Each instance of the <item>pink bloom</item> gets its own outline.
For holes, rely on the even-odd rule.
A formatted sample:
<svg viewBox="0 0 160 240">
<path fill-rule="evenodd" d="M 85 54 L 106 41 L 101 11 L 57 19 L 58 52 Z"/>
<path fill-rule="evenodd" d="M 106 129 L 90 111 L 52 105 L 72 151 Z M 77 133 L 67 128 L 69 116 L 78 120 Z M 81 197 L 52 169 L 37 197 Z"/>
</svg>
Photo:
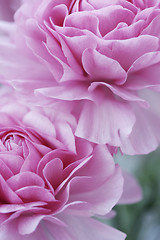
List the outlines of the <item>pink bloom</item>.
<svg viewBox="0 0 160 240">
<path fill-rule="evenodd" d="M 89 238 L 94 240 L 120 240 L 125 238 L 126 235 L 108 226 L 102 224 L 90 217 L 96 215 L 104 215 L 110 212 L 112 208 L 120 199 L 123 189 L 123 178 L 119 166 L 114 164 L 113 158 L 105 145 L 99 145 L 95 146 L 83 139 L 77 137 L 75 139 L 71 129 L 74 128 L 74 121 L 72 117 L 66 114 L 62 115 L 60 111 L 55 113 L 39 107 L 32 109 L 24 105 L 17 102 L 17 98 L 8 92 L 8 96 L 1 96 L 0 109 L 0 239 L 6 240 L 9 239 L 15 240 L 28 239 L 50 239 L 49 234 L 53 239 L 60 240 L 88 240 Z"/>
<path fill-rule="evenodd" d="M 121 0 L 106 1 L 86 0 L 79 1 L 63 0 L 59 1 L 53 0 L 27 0 L 16 13 L 15 18 L 17 29 L 16 33 L 12 37 L 12 43 L 1 43 L 0 49 L 1 55 L 1 62 L 0 71 L 4 78 L 12 84 L 16 90 L 31 97 L 40 96 L 41 99 L 57 99 L 61 102 L 65 101 L 70 105 L 78 123 L 75 133 L 77 136 L 99 144 L 109 144 L 116 147 L 120 147 L 122 152 L 129 154 L 139 154 L 151 152 L 159 145 L 160 139 L 159 110 L 154 108 L 155 102 L 150 102 L 151 96 L 159 97 L 160 48 L 159 44 L 160 32 L 159 24 L 160 18 L 160 0 L 146 1 L 135 0 L 131 1 Z"/>
</svg>

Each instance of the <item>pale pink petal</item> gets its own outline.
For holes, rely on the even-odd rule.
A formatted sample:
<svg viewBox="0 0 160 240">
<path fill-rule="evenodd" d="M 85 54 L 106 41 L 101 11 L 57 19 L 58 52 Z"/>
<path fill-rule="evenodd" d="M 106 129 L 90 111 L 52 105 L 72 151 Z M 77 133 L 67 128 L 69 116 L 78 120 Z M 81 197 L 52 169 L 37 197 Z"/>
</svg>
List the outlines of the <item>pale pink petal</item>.
<svg viewBox="0 0 160 240">
<path fill-rule="evenodd" d="M 86 12 L 76 12 L 71 15 L 67 16 L 65 23 L 65 26 L 68 27 L 74 27 L 80 29 L 84 29 L 90 31 L 95 34 L 99 36 L 101 36 L 100 32 L 99 31 L 99 20 L 96 15 L 92 14 L 86 14 Z M 92 24 L 89 23 L 92 22 Z"/>
<path fill-rule="evenodd" d="M 20 156 L 13 154 L 11 154 L 6 151 L 7 152 L 1 152 L 0 155 L 1 160 L 3 160 L 3 161 L 12 172 L 13 174 L 17 174 L 20 170 L 22 166 L 23 162 L 24 164 L 24 159 Z"/>
<path fill-rule="evenodd" d="M 0 238 L 4 240 L 12 239 L 13 240 L 44 240 L 44 239 L 48 240 L 50 240 L 46 238 L 47 236 L 46 232 L 44 232 L 43 228 L 39 226 L 37 228 L 35 232 L 31 235 L 30 234 L 28 235 L 23 236 L 20 234 L 19 233 L 17 229 L 17 222 L 15 221 L 11 222 L 10 224 L 4 225 L 0 227 Z"/>
<path fill-rule="evenodd" d="M 43 170 L 43 174 L 49 186 L 53 187 L 53 189 L 56 189 L 59 184 L 62 180 L 63 164 L 62 160 L 58 158 L 56 158 L 47 163 Z"/>
<path fill-rule="evenodd" d="M 19 6 L 20 6 L 21 2 L 21 0 L 1 0 L 0 7 L 0 20 L 11 21 L 13 21 L 13 17 L 14 13 Z"/>
<path fill-rule="evenodd" d="M 131 133 L 133 126 L 135 122 L 135 117 L 128 104 L 127 103 L 123 103 L 113 99 L 107 99 L 109 100 L 103 102 L 98 105 L 94 103 L 90 102 L 86 102 L 81 113 L 78 124 L 75 134 L 80 137 L 87 139 L 92 142 L 103 144 L 109 143 L 110 144 L 116 146 L 120 145 L 121 143 L 120 135 L 122 135 L 126 137 Z"/>
<path fill-rule="evenodd" d="M 83 54 L 82 56 L 82 60 L 83 66 L 86 72 L 87 73 L 88 73 L 91 78 L 97 81 L 101 81 L 103 80 L 106 82 L 115 81 L 119 83 L 120 84 L 124 82 L 126 78 L 126 74 L 125 72 L 118 62 L 106 56 L 101 54 L 97 51 L 92 49 L 86 49 Z"/>
<path fill-rule="evenodd" d="M 0 208 L 0 213 L 11 213 L 11 212 L 13 213 L 17 211 L 22 211 L 23 213 L 23 210 L 26 211 L 26 209 L 30 209 L 32 212 L 33 207 L 35 210 L 35 207 L 45 206 L 46 204 L 46 202 L 42 202 L 38 201 L 38 202 L 25 203 L 13 204 L 4 204 L 2 205 L 1 203 Z"/>
<path fill-rule="evenodd" d="M 56 127 L 57 133 L 57 137 L 60 141 L 64 143 L 64 146 L 66 146 L 66 148 L 70 151 L 74 153 L 76 153 L 75 138 L 73 134 L 73 130 L 72 129 L 67 122 L 60 122 L 60 120 Z"/>
<path fill-rule="evenodd" d="M 8 104 L 7 103 L 5 104 L 1 107 L 1 111 L 13 117 L 15 120 L 22 119 L 24 115 L 28 112 L 28 108 L 26 107 L 23 106 L 25 105 L 22 105 L 19 103 L 16 104 L 12 102 L 11 104 L 10 100 Z M 12 125 L 8 124 L 9 127 L 9 125 L 13 127 Z M 9 101 L 9 97 L 8 95 L 8 99 Z"/>
<path fill-rule="evenodd" d="M 43 176 L 43 170 L 47 163 L 48 163 L 52 160 L 59 158 L 63 162 L 64 166 L 66 166 L 73 162 L 74 162 L 75 156 L 74 154 L 64 150 L 58 149 L 56 149 L 52 151 L 44 156 L 40 161 L 37 167 L 37 173 L 39 176 Z"/>
<path fill-rule="evenodd" d="M 24 56 L 19 53 L 17 49 L 13 44 L 7 43 L 0 43 L 0 62 L 1 60 L 0 71 L 2 76 L 4 75 L 7 80 L 12 79 L 12 80 L 17 79 L 27 79 L 35 81 L 37 80 L 41 80 L 41 84 L 43 85 L 43 80 L 46 80 L 51 74 L 45 70 L 44 66 L 30 58 Z M 25 67 L 23 67 L 23 64 L 25 64 Z M 10 71 L 7 71 L 9 67 Z"/>
<path fill-rule="evenodd" d="M 31 171 L 35 172 L 37 168 L 37 166 L 42 156 L 41 155 L 39 151 L 34 146 L 31 142 L 27 141 L 25 141 L 26 146 L 27 150 L 27 153 L 25 157 L 25 160 L 21 168 L 21 172 L 27 171 Z M 34 163 L 33 161 L 34 158 Z"/>
<path fill-rule="evenodd" d="M 106 41 L 103 42 L 103 47 L 99 49 L 99 52 L 109 57 L 114 59 L 127 71 L 130 67 L 135 61 L 137 59 L 142 56 L 146 53 L 151 52 L 158 50 L 159 46 L 159 40 L 157 37 L 145 35 L 143 36 L 141 36 L 134 38 L 124 40 Z M 127 58 L 127 62 L 126 60 Z"/>
<path fill-rule="evenodd" d="M 77 153 L 80 159 L 84 158 L 84 157 L 92 155 L 93 149 L 93 145 L 89 142 L 84 139 L 80 138 L 76 138 L 76 147 Z"/>
<path fill-rule="evenodd" d="M 12 176 L 13 176 L 13 173 L 10 169 L 5 163 L 5 162 L 0 159 L 0 173 L 4 179 L 5 181 Z"/>
<path fill-rule="evenodd" d="M 100 10 L 95 10 L 94 13 L 98 18 L 99 20 L 99 29 L 102 36 L 104 36 L 109 32 L 113 30 L 117 25 L 120 22 L 126 22 L 129 26 L 133 20 L 134 16 L 133 12 L 120 6 L 121 5 L 111 5 L 107 7 L 105 7 L 105 6 L 99 9 Z M 116 14 L 116 18 L 114 17 Z"/>
<path fill-rule="evenodd" d="M 41 215 L 37 214 L 36 216 L 36 214 L 32 216 L 20 216 L 18 219 L 18 230 L 20 234 L 24 236 L 24 235 L 33 233 L 36 229 L 42 220 L 46 220 L 51 222 L 54 225 L 60 225 L 64 226 L 65 224 L 55 217 L 53 216 L 49 216 Z"/>
<path fill-rule="evenodd" d="M 7 180 L 8 185 L 15 191 L 23 187 L 30 186 L 39 186 L 44 187 L 44 181 L 36 174 L 32 172 L 24 172 L 13 176 Z"/>
<path fill-rule="evenodd" d="M 45 35 L 42 30 L 41 30 L 37 24 L 37 22 L 31 19 L 30 18 L 27 22 L 27 28 L 30 29 L 30 34 L 33 35 L 33 33 L 36 34 L 36 38 L 29 38 L 27 39 L 27 43 L 32 50 L 33 48 L 33 52 L 39 59 L 39 60 L 46 64 L 46 66 L 50 69 L 52 74 L 55 79 L 60 80 L 63 74 L 63 67 L 58 59 L 49 53 L 49 51 L 44 41 L 45 41 Z M 55 67 L 53 67 L 51 69 L 51 65 Z"/>
<path fill-rule="evenodd" d="M 130 3 L 130 0 L 129 1 L 113 0 L 112 0 L 112 6 L 115 5 L 122 6 L 125 10 L 125 8 L 130 10 L 131 11 L 136 14 L 138 10 L 136 6 Z M 92 5 L 91 5 L 94 9 L 98 9 L 109 6 L 111 5 L 111 3 L 107 1 L 104 2 L 103 0 L 99 0 L 97 3 L 97 0 L 92 0 Z M 85 10 L 85 9 L 86 8 L 82 9 Z"/>
<path fill-rule="evenodd" d="M 68 51 L 72 52 L 73 56 L 75 60 L 79 64 L 79 68 L 81 66 L 82 68 L 82 55 L 85 49 L 90 48 L 95 49 L 97 45 L 97 41 L 96 40 L 93 36 L 89 35 L 84 35 L 84 33 L 82 33 L 77 36 L 66 36 L 65 33 L 62 32 L 61 37 L 64 41 L 67 47 L 68 47 Z M 71 67 L 75 67 L 75 65 L 73 65 L 71 61 L 71 64 L 68 58 L 68 62 L 69 62 Z M 81 68 L 80 73 L 84 74 L 84 72 Z M 65 50 L 64 48 L 64 54 L 66 52 L 66 58 L 67 56 L 67 52 Z M 65 25 L 68 21 L 66 18 L 66 22 Z M 95 25 L 91 26 L 94 27 L 94 26 Z M 73 30 L 72 31 L 73 33 Z M 63 45 L 62 46 L 63 48 Z"/>
<path fill-rule="evenodd" d="M 83 76 L 73 71 L 73 69 L 69 67 L 66 63 L 54 55 L 53 55 L 51 51 L 45 42 L 40 42 L 40 43 L 36 41 L 33 39 L 27 39 L 27 42 L 31 49 L 33 49 L 34 54 L 45 64 L 52 74 L 54 78 L 52 80 L 55 86 L 54 79 L 57 81 L 63 81 L 79 79 L 83 78 Z M 38 43 L 38 46 L 37 44 Z"/>
<path fill-rule="evenodd" d="M 94 185 L 94 178 L 93 181 L 89 179 L 86 182 L 86 184 L 88 188 L 88 192 L 80 193 L 77 192 L 77 187 L 79 186 L 80 190 L 82 188 L 83 190 L 83 186 L 85 186 L 85 181 L 81 183 L 80 179 L 76 179 L 76 178 L 71 181 L 70 190 L 70 197 L 69 201 L 74 201 L 78 200 L 81 201 L 88 202 L 90 206 L 88 209 L 92 214 L 99 214 L 104 215 L 110 211 L 117 202 L 119 199 L 122 193 L 123 184 L 123 180 L 121 174 L 120 168 L 117 166 L 113 175 L 108 179 L 100 187 L 93 189 L 90 192 L 88 185 L 92 183 L 92 181 Z"/>
<path fill-rule="evenodd" d="M 111 40 L 109 39 L 118 40 L 128 39 L 130 38 L 137 37 L 139 36 L 141 31 L 143 30 L 144 22 L 145 21 L 141 20 L 139 21 L 134 23 L 128 26 L 127 24 L 122 22 L 118 24 L 116 28 L 115 28 L 104 37 L 105 40 Z"/>
<path fill-rule="evenodd" d="M 159 74 L 159 66 L 158 68 L 160 61 L 160 52 L 155 52 L 151 53 L 148 53 L 142 56 L 134 62 L 128 72 L 128 78 L 125 84 L 126 87 L 130 89 L 136 90 L 145 88 L 150 87 L 155 85 L 156 86 L 160 84 Z"/>
<path fill-rule="evenodd" d="M 101 223 L 93 219 L 89 218 L 79 217 L 66 215 L 62 216 L 60 214 L 60 219 L 64 221 L 67 225 L 67 228 L 56 228 L 51 225 L 46 224 L 46 228 L 52 233 L 56 240 L 60 240 L 58 239 L 65 240 L 90 240 L 88 239 L 97 240 L 124 240 L 126 236 L 125 234 L 111 227 Z"/>
<path fill-rule="evenodd" d="M 85 176 L 90 176 L 96 179 L 96 181 L 102 182 L 102 183 L 114 173 L 115 169 L 115 164 L 111 155 L 108 149 L 105 145 L 97 145 L 93 150 L 92 154 L 92 158 L 88 161 L 86 166 L 80 169 L 78 175 Z M 83 191 L 83 189 L 78 189 L 80 190 L 77 189 L 77 193 L 81 192 L 81 190 Z M 98 174 L 101 173 L 100 175 Z M 98 158 L 98 162 L 97 160 Z"/>
<path fill-rule="evenodd" d="M 124 184 L 123 188 L 123 192 L 121 197 L 119 201 L 118 200 L 118 204 L 130 204 L 135 203 L 141 200 L 142 198 L 142 191 L 135 177 L 130 174 L 126 173 L 128 172 L 123 171 Z"/>
<path fill-rule="evenodd" d="M 22 201 L 20 197 L 12 190 L 0 174 L 0 198 L 1 202 L 4 202 L 9 204 L 12 203 L 19 204 L 17 203 L 22 203 Z"/>
<path fill-rule="evenodd" d="M 14 127 L 12 126 L 16 125 L 16 123 L 15 119 L 10 116 L 9 118 L 6 114 L 6 113 L 1 112 L 0 115 L 0 125 L 1 127 L 5 127 L 6 125 Z"/>
<path fill-rule="evenodd" d="M 25 202 L 39 201 L 54 202 L 55 200 L 54 195 L 48 190 L 42 187 L 36 186 L 26 186 L 28 187 L 24 187 L 15 191 L 16 194 Z"/>
<path fill-rule="evenodd" d="M 42 136 L 45 135 L 52 135 L 50 136 L 55 137 L 56 135 L 54 126 L 49 120 L 49 119 L 42 115 L 37 112 L 36 112 L 31 111 L 27 113 L 23 119 L 23 122 L 29 126 L 34 128 L 32 129 L 36 129 L 40 134 L 41 132 Z"/>
<path fill-rule="evenodd" d="M 148 105 L 146 101 L 138 96 L 137 95 L 136 93 L 129 91 L 128 90 L 128 89 L 123 86 L 111 85 L 107 83 L 101 82 L 93 82 L 88 89 L 89 92 L 93 92 L 96 88 L 102 86 L 108 88 L 115 94 L 125 100 L 139 102 L 143 105 L 145 106 L 143 107 L 148 107 Z"/>
<path fill-rule="evenodd" d="M 89 99 L 91 98 L 89 95 L 87 87 L 88 87 L 88 84 L 85 85 L 80 82 L 78 84 L 78 78 L 76 84 L 73 82 L 72 81 L 66 85 L 58 86 L 57 87 L 43 88 L 35 90 L 35 94 L 37 95 L 40 94 L 40 96 L 44 96 L 49 97 L 54 99 L 67 100 L 67 101 L 74 100 Z"/>
<path fill-rule="evenodd" d="M 160 16 L 158 14 L 158 16 L 154 18 L 152 22 L 142 31 L 142 34 L 147 34 L 155 36 L 159 38 L 160 36 L 160 31 L 158 27 L 158 24 L 160 20 Z"/>
<path fill-rule="evenodd" d="M 76 161 L 71 164 L 65 169 L 64 168 L 63 177 L 64 179 L 58 187 L 55 192 L 56 196 L 56 199 L 63 201 L 65 203 L 67 202 L 69 197 L 70 183 L 72 180 L 72 179 L 78 170 L 84 166 L 89 161 L 92 156 L 90 156 L 78 161 Z M 79 178 L 78 176 L 77 178 Z"/>
<path fill-rule="evenodd" d="M 55 6 L 52 10 L 52 19 L 55 25 L 62 26 L 63 26 L 63 23 L 65 18 L 68 14 L 68 10 L 66 5 L 63 4 Z"/>
<path fill-rule="evenodd" d="M 124 153 L 132 155 L 139 154 L 147 154 L 152 151 L 153 151 L 159 146 L 160 136 L 159 132 L 160 132 L 159 116 L 158 116 L 151 111 L 151 112 L 145 109 L 140 109 L 136 108 L 135 110 L 136 114 L 136 121 L 131 134 L 130 135 L 127 139 L 122 138 L 121 136 L 122 142 L 121 149 Z M 138 138 L 137 136 L 138 133 Z"/>
</svg>

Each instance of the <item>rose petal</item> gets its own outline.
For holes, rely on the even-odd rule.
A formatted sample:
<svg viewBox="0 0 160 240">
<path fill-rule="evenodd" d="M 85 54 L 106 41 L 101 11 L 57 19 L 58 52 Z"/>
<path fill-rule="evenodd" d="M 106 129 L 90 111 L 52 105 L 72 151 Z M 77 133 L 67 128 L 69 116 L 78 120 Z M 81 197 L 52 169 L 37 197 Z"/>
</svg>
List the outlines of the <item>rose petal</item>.
<svg viewBox="0 0 160 240">
<path fill-rule="evenodd" d="M 11 213 L 11 212 L 13 213 L 17 211 L 20 212 L 21 210 L 24 211 L 22 210 L 26 211 L 26 209 L 28 209 L 32 211 L 33 208 L 41 206 L 45 206 L 46 204 L 46 202 L 31 202 L 31 203 L 11 204 L 1 204 L 0 207 L 0 213 Z"/>
<path fill-rule="evenodd" d="M 51 190 L 53 189 L 51 188 L 56 189 L 62 180 L 63 164 L 62 160 L 58 158 L 56 158 L 47 163 L 43 170 L 43 174 L 48 184 L 51 189 Z"/>
<path fill-rule="evenodd" d="M 160 31 L 158 27 L 158 24 L 160 20 L 160 16 L 158 14 L 158 16 L 154 18 L 152 22 L 142 31 L 142 34 L 146 34 L 158 37 L 159 39 L 160 35 Z"/>
<path fill-rule="evenodd" d="M 100 32 L 99 31 L 99 19 L 93 14 L 95 13 L 89 14 L 88 15 L 86 11 L 84 12 L 75 12 L 70 15 L 68 15 L 65 21 L 65 26 L 68 27 L 72 27 L 84 30 L 84 29 L 90 31 L 99 36 L 101 36 Z M 92 25 L 91 23 L 92 21 Z"/>
<path fill-rule="evenodd" d="M 20 173 L 11 177 L 11 178 L 7 180 L 8 185 L 12 188 L 13 191 L 15 191 L 21 188 L 28 186 L 37 186 L 44 187 L 44 181 L 36 174 L 32 172 L 22 172 L 24 173 Z"/>
<path fill-rule="evenodd" d="M 126 23 L 120 22 L 117 26 L 117 27 L 112 30 L 112 31 L 105 35 L 104 39 L 107 40 L 121 40 L 128 39 L 136 37 L 138 37 L 143 29 L 145 22 L 143 20 L 139 20 L 139 21 L 132 24 L 128 26 Z"/>
<path fill-rule="evenodd" d="M 39 201 L 54 202 L 55 200 L 54 195 L 50 193 L 50 191 L 42 187 L 36 186 L 26 186 L 28 187 L 24 187 L 15 191 L 16 194 L 22 199 L 23 199 L 24 202 L 28 202 L 28 201 L 30 202 Z"/>
<path fill-rule="evenodd" d="M 6 203 L 16 203 L 14 204 L 22 203 L 22 201 L 20 197 L 12 190 L 0 174 L 0 201 Z"/>
<path fill-rule="evenodd" d="M 126 73 L 125 72 L 118 62 L 101 54 L 97 51 L 92 49 L 86 49 L 83 54 L 82 56 L 82 60 L 83 66 L 85 70 L 89 75 L 91 78 L 97 81 L 101 81 L 103 80 L 106 82 L 114 81 L 114 80 L 120 84 L 124 82 L 126 77 Z"/>
<path fill-rule="evenodd" d="M 48 163 L 54 159 L 59 158 L 63 162 L 64 168 L 70 164 L 70 163 L 74 162 L 75 156 L 74 154 L 67 151 L 66 151 L 59 149 L 55 149 L 57 150 L 54 150 L 44 156 L 39 163 L 37 169 L 37 174 L 42 177 L 43 177 L 43 170 L 47 163 Z"/>
<path fill-rule="evenodd" d="M 13 176 L 13 174 L 9 167 L 5 164 L 5 162 L 0 159 L 0 174 L 1 174 L 5 181 L 12 176 Z"/>
<path fill-rule="evenodd" d="M 119 22 L 125 22 L 129 25 L 132 23 L 134 16 L 133 12 L 120 6 L 121 5 L 111 5 L 107 7 L 103 7 L 97 10 L 94 10 L 93 13 L 98 17 L 99 21 L 99 29 L 102 36 L 104 36 L 109 32 L 115 28 Z"/>
<path fill-rule="evenodd" d="M 24 159 L 20 156 L 7 152 L 1 152 L 0 154 L 0 158 L 7 166 L 12 172 L 14 174 L 20 173 L 19 172 L 21 168 L 23 163 L 24 163 Z"/>
</svg>

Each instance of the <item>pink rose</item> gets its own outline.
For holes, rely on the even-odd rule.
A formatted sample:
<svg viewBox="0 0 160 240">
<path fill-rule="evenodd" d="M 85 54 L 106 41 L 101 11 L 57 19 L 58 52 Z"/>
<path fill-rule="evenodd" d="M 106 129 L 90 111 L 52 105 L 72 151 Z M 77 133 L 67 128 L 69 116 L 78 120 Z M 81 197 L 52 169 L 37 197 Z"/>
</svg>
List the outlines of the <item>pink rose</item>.
<svg viewBox="0 0 160 240">
<path fill-rule="evenodd" d="M 38 0 L 31 1 L 27 0 L 16 13 L 15 22 L 17 29 L 15 35 L 11 34 L 13 43 L 8 44 L 2 43 L 0 49 L 2 55 L 0 70 L 1 74 L 13 85 L 16 90 L 33 97 L 38 96 L 43 100 L 59 99 L 61 103 L 65 101 L 70 105 L 78 123 L 75 133 L 77 136 L 99 144 L 109 144 L 116 147 L 120 147 L 121 151 L 128 154 L 139 154 L 151 152 L 159 145 L 160 139 L 159 110 L 155 109 L 155 102 L 149 101 L 154 97 L 159 99 L 160 48 L 159 44 L 160 32 L 159 26 L 160 16 L 160 8 L 159 1 L 130 1 L 122 0 L 104 1 L 88 0 L 77 1 L 63 0 L 59 1 L 53 0 Z"/>
<path fill-rule="evenodd" d="M 73 136 L 72 129 L 74 122 L 71 116 L 62 117 L 62 112 L 55 113 L 39 107 L 32 109 L 22 104 L 17 102 L 17 98 L 8 92 L 9 97 L 1 96 L 0 109 L 0 239 L 6 240 L 49 239 L 49 235 L 58 240 L 89 240 L 87 238 L 105 240 L 120 240 L 126 238 L 124 234 L 89 217 L 96 215 L 104 215 L 110 212 L 112 208 L 120 199 L 123 189 L 123 178 L 119 166 L 115 164 L 110 153 L 105 145 L 101 145 L 95 146 L 83 139 Z"/>
</svg>

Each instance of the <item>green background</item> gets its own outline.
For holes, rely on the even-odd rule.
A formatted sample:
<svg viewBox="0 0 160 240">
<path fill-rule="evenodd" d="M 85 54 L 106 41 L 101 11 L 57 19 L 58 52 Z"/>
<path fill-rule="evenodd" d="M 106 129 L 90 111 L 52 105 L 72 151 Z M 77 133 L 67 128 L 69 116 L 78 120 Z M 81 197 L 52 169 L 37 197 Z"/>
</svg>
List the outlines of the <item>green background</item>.
<svg viewBox="0 0 160 240">
<path fill-rule="evenodd" d="M 126 233 L 127 235 L 126 240 L 160 240 L 160 149 L 150 154 L 143 156 L 122 156 L 119 154 L 116 158 L 116 162 L 118 162 L 122 168 L 126 170 L 136 177 L 142 189 L 143 195 L 143 200 L 135 204 L 127 205 L 120 205 L 115 207 L 117 214 L 114 218 L 110 220 L 106 220 L 105 222 Z"/>
</svg>

